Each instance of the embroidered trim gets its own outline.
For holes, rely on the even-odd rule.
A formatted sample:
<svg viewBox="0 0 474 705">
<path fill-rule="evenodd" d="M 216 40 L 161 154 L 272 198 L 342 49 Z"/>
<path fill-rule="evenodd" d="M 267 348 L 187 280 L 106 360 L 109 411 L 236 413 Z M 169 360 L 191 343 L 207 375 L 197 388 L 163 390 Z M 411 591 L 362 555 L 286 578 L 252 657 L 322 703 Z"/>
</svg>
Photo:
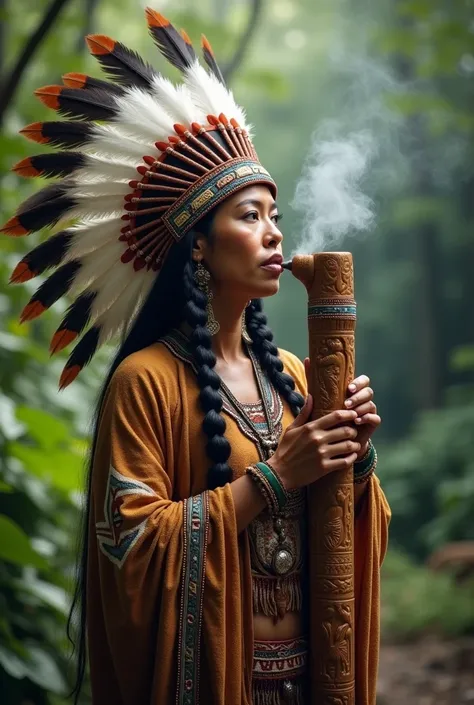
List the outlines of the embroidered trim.
<svg viewBox="0 0 474 705">
<path fill-rule="evenodd" d="M 181 360 L 191 365 L 194 371 L 197 372 L 189 346 L 189 342 L 185 335 L 180 331 L 176 329 L 160 340 L 170 351 L 173 354 Z M 283 415 L 283 404 L 279 395 L 258 366 L 260 372 L 263 392 L 268 403 L 275 429 L 280 436 L 282 432 L 282 428 L 281 423 Z M 262 456 L 263 450 L 258 438 L 253 431 L 250 425 L 246 423 L 244 418 L 236 412 L 225 394 L 225 388 L 221 387 L 220 391 L 223 402 L 223 406 L 222 410 L 236 422 L 243 435 L 256 444 L 259 451 Z M 263 405 L 260 400 L 261 407 L 263 412 Z"/>
<path fill-rule="evenodd" d="M 259 162 L 243 157 L 238 157 L 217 166 L 203 176 L 192 186 L 187 189 L 166 212 L 163 216 L 163 222 L 176 241 L 180 240 L 201 218 L 218 204 L 235 192 L 252 183 L 261 183 L 270 184 L 276 191 L 276 185 L 269 173 Z"/>
<path fill-rule="evenodd" d="M 126 495 L 157 495 L 151 488 L 141 481 L 122 475 L 111 464 L 104 500 L 104 521 L 96 522 L 96 532 L 100 550 L 116 565 L 121 568 L 129 554 L 146 528 L 148 517 L 136 526 L 121 532 L 124 520 L 120 510 Z"/>
<path fill-rule="evenodd" d="M 303 673 L 307 663 L 308 651 L 308 641 L 304 638 L 299 638 L 275 641 L 254 641 L 254 648 L 253 671 L 253 678 L 270 679 L 283 679 L 300 675 Z"/>
<path fill-rule="evenodd" d="M 176 705 L 198 705 L 199 701 L 200 641 L 201 634 L 207 545 L 209 526 L 209 495 L 207 491 L 201 494 L 183 501 L 183 557 L 181 591 L 181 603 L 178 646 L 178 669 Z"/>
</svg>

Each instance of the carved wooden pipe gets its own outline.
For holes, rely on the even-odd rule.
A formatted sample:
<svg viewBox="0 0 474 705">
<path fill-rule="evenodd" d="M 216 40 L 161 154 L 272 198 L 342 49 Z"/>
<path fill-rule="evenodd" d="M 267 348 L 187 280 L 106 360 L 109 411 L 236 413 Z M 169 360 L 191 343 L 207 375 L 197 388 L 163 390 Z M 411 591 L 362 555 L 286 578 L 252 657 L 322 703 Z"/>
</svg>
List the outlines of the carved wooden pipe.
<svg viewBox="0 0 474 705">
<path fill-rule="evenodd" d="M 311 705 L 331 705 L 336 702 L 351 705 L 355 703 L 354 606 L 354 555 L 353 544 L 354 522 L 353 468 L 342 471 L 332 472 L 308 487 L 308 533 L 309 545 L 311 645 L 310 650 Z M 308 316 L 310 369 L 309 390 L 313 398 L 312 418 L 316 419 L 336 409 L 342 409 L 348 384 L 354 377 L 354 356 L 355 310 L 352 257 L 350 253 L 319 253 L 321 254 L 295 256 L 291 262 L 283 264 L 306 286 L 309 299 Z"/>
</svg>

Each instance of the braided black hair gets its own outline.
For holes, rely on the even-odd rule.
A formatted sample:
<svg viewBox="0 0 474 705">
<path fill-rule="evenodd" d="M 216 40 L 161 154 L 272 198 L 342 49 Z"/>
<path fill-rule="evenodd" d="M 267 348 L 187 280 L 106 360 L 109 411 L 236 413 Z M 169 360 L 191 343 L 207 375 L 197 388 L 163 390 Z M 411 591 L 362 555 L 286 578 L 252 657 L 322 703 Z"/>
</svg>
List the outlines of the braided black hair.
<svg viewBox="0 0 474 705">
<path fill-rule="evenodd" d="M 294 415 L 298 415 L 304 404 L 304 399 L 302 395 L 295 391 L 295 383 L 292 377 L 283 371 L 283 364 L 278 355 L 278 350 L 273 341 L 273 334 L 267 323 L 267 318 L 263 311 L 262 299 L 254 299 L 247 308 L 245 316 L 247 330 L 252 341 L 253 350 L 262 368 L 279 394 L 287 401 Z"/>
<path fill-rule="evenodd" d="M 194 359 L 198 369 L 197 377 L 200 390 L 199 401 L 204 412 L 203 429 L 208 438 L 206 449 L 208 456 L 213 463 L 208 474 L 208 487 L 212 489 L 224 485 L 232 480 L 232 471 L 227 462 L 231 452 L 230 444 L 225 437 L 226 423 L 221 413 L 223 404 L 219 389 L 221 385 L 221 381 L 214 369 L 216 362 L 216 357 L 212 350 L 212 337 L 206 326 L 208 315 L 206 310 L 207 300 L 206 294 L 198 288 L 195 282 L 195 273 L 196 265 L 191 262 L 187 262 L 184 269 L 184 285 L 186 301 L 184 312 L 186 321 L 193 329 L 190 338 Z"/>
</svg>

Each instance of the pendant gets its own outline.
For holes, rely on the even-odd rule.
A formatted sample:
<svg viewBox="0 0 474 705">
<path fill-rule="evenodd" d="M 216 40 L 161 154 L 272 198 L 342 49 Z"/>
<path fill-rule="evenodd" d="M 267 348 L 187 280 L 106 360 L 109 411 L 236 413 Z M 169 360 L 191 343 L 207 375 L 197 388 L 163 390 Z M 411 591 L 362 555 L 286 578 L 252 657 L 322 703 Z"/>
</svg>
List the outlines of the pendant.
<svg viewBox="0 0 474 705">
<path fill-rule="evenodd" d="M 288 573 L 292 568 L 294 564 L 294 558 L 290 551 L 285 548 L 278 548 L 273 557 L 273 567 L 275 571 L 278 575 L 284 575 Z"/>
</svg>

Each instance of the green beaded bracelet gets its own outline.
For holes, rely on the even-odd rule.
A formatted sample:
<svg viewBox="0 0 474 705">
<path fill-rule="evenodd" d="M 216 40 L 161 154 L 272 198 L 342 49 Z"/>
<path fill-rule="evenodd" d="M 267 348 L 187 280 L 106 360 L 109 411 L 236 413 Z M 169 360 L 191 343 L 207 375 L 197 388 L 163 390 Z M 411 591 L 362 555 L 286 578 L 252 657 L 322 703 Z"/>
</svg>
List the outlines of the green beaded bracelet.
<svg viewBox="0 0 474 705">
<path fill-rule="evenodd" d="M 377 464 L 377 454 L 374 446 L 371 440 L 369 439 L 367 451 L 362 458 L 354 463 L 354 483 L 362 483 L 367 481 L 375 471 Z"/>
<path fill-rule="evenodd" d="M 259 462 L 254 465 L 247 468 L 247 471 L 257 483 L 264 496 L 271 513 L 277 513 L 285 507 L 288 501 L 288 495 L 275 470 L 267 463 Z"/>
</svg>

